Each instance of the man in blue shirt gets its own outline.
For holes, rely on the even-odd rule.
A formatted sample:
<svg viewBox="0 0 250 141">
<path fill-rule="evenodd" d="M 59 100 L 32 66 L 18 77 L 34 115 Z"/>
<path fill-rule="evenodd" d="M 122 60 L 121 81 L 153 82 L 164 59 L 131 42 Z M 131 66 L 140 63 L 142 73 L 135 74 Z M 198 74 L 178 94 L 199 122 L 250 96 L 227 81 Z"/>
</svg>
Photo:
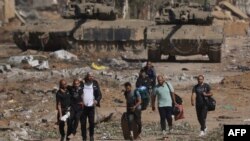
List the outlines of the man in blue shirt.
<svg viewBox="0 0 250 141">
<path fill-rule="evenodd" d="M 135 116 L 135 119 L 139 127 L 139 133 L 140 135 L 142 126 L 141 119 L 141 96 L 138 91 L 136 91 L 132 90 L 132 86 L 130 82 L 126 82 L 124 85 L 125 89 L 124 95 L 126 99 L 127 113 L 129 124 L 129 128 L 131 135 L 132 140 L 134 138 L 133 135 L 131 124 L 132 124 L 131 118 L 134 116 Z"/>
</svg>

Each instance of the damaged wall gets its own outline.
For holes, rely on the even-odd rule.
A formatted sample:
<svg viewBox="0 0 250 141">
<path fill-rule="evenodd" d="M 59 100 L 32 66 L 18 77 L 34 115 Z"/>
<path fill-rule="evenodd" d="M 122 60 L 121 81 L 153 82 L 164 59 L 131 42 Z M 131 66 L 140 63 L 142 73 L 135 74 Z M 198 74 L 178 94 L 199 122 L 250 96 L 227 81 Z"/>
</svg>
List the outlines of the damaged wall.
<svg viewBox="0 0 250 141">
<path fill-rule="evenodd" d="M 0 0 L 0 21 L 4 22 L 8 22 L 9 19 L 15 17 L 15 0 Z"/>
<path fill-rule="evenodd" d="M 241 11 L 249 16 L 250 16 L 250 0 L 217 0 L 217 4 L 218 3 L 222 1 L 227 1 L 233 4 L 234 6 L 235 4 L 237 8 L 238 7 Z"/>
<path fill-rule="evenodd" d="M 242 12 L 246 13 L 249 17 L 250 15 L 250 0 L 236 0 L 235 3 L 238 8 L 242 10 Z"/>
</svg>

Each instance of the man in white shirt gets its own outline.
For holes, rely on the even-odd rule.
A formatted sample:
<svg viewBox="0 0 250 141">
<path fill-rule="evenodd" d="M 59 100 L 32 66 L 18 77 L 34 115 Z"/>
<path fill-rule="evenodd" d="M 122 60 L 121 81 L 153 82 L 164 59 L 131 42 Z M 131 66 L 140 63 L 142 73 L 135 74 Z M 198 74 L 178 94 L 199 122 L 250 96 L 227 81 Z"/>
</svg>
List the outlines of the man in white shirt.
<svg viewBox="0 0 250 141">
<path fill-rule="evenodd" d="M 84 141 L 87 139 L 86 130 L 86 123 L 88 117 L 89 125 L 89 131 L 90 141 L 94 141 L 94 128 L 95 110 L 95 106 L 101 107 L 100 106 L 100 101 L 102 97 L 102 96 L 98 82 L 96 81 L 91 73 L 87 73 L 86 77 L 85 78 L 85 82 L 86 83 L 82 84 L 83 89 L 83 93 L 82 97 L 83 101 L 83 111 L 81 121 L 81 125 L 82 137 Z"/>
</svg>

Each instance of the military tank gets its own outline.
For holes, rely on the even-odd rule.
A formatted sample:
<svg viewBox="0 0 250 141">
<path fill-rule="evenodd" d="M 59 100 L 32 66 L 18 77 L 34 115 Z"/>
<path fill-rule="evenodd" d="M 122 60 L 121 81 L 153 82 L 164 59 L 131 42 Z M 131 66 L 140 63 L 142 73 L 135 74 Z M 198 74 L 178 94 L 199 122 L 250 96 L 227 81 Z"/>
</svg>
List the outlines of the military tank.
<svg viewBox="0 0 250 141">
<path fill-rule="evenodd" d="M 114 1 L 112 0 L 71 0 L 66 6 L 62 15 L 63 19 L 54 21 L 49 21 L 45 20 L 37 21 L 23 25 L 16 30 L 13 37 L 15 42 L 20 49 L 25 50 L 30 49 L 43 50 L 47 50 L 68 49 L 78 47 L 85 49 L 90 52 L 101 51 L 135 50 L 144 50 L 144 33 L 147 26 L 154 24 L 154 22 L 150 21 L 131 19 L 126 20 L 117 18 L 118 12 L 115 8 Z"/>
<path fill-rule="evenodd" d="M 210 62 L 221 62 L 221 46 L 223 42 L 223 34 L 218 32 L 217 33 L 217 28 L 213 24 L 213 18 L 211 14 L 211 5 L 204 0 L 204 4 L 195 3 L 190 1 L 186 2 L 180 1 L 182 2 L 169 2 L 163 5 L 159 10 L 159 15 L 155 19 L 156 25 L 150 26 L 147 29 L 145 33 L 145 46 L 148 50 L 148 59 L 152 61 L 160 61 L 162 55 L 168 55 L 168 61 L 176 61 L 176 55 L 185 56 L 195 55 L 199 54 L 204 55 L 208 55 Z"/>
</svg>

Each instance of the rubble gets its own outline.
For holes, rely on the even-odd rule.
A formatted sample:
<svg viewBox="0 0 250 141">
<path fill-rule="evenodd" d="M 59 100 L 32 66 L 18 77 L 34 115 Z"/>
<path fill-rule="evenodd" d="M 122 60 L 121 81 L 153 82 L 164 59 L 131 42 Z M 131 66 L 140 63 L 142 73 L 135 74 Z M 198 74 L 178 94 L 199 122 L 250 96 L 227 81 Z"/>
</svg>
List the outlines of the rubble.
<svg viewBox="0 0 250 141">
<path fill-rule="evenodd" d="M 243 66 L 239 65 L 238 64 L 237 69 L 242 71 L 243 72 L 250 71 L 250 67 L 248 66 Z"/>
<path fill-rule="evenodd" d="M 30 55 L 28 56 L 11 56 L 8 61 L 10 64 L 15 65 L 21 64 L 23 61 L 27 61 L 28 62 L 33 60 L 34 58 L 34 57 Z"/>
<path fill-rule="evenodd" d="M 67 51 L 63 50 L 59 50 L 57 51 L 56 51 L 52 53 L 50 53 L 50 56 L 54 57 L 58 59 L 67 60 L 78 60 L 78 57 L 75 55 Z"/>
<path fill-rule="evenodd" d="M 236 6 L 240 9 L 242 9 L 240 10 L 249 16 L 250 16 L 250 1 L 248 0 L 237 0 L 236 2 Z"/>
<path fill-rule="evenodd" d="M 13 56 L 9 58 L 8 63 L 10 63 L 10 64 L 15 66 L 18 65 L 23 64 L 27 64 L 32 67 L 37 68 L 39 70 L 44 70 L 49 69 L 49 65 L 48 61 L 41 61 L 34 59 L 34 56 L 30 55 L 26 55 L 28 56 Z"/>
<path fill-rule="evenodd" d="M 241 19 L 248 19 L 248 16 L 241 11 L 241 10 L 230 3 L 226 1 L 223 1 L 219 3 L 220 7 L 224 8 L 230 11 L 235 15 L 239 17 Z"/>
<path fill-rule="evenodd" d="M 11 66 L 8 64 L 0 64 L 0 73 L 3 73 L 11 71 Z"/>
<path fill-rule="evenodd" d="M 49 62 L 47 61 L 41 61 L 41 62 L 38 66 L 34 67 L 39 70 L 45 70 L 50 69 L 49 64 Z"/>
</svg>

